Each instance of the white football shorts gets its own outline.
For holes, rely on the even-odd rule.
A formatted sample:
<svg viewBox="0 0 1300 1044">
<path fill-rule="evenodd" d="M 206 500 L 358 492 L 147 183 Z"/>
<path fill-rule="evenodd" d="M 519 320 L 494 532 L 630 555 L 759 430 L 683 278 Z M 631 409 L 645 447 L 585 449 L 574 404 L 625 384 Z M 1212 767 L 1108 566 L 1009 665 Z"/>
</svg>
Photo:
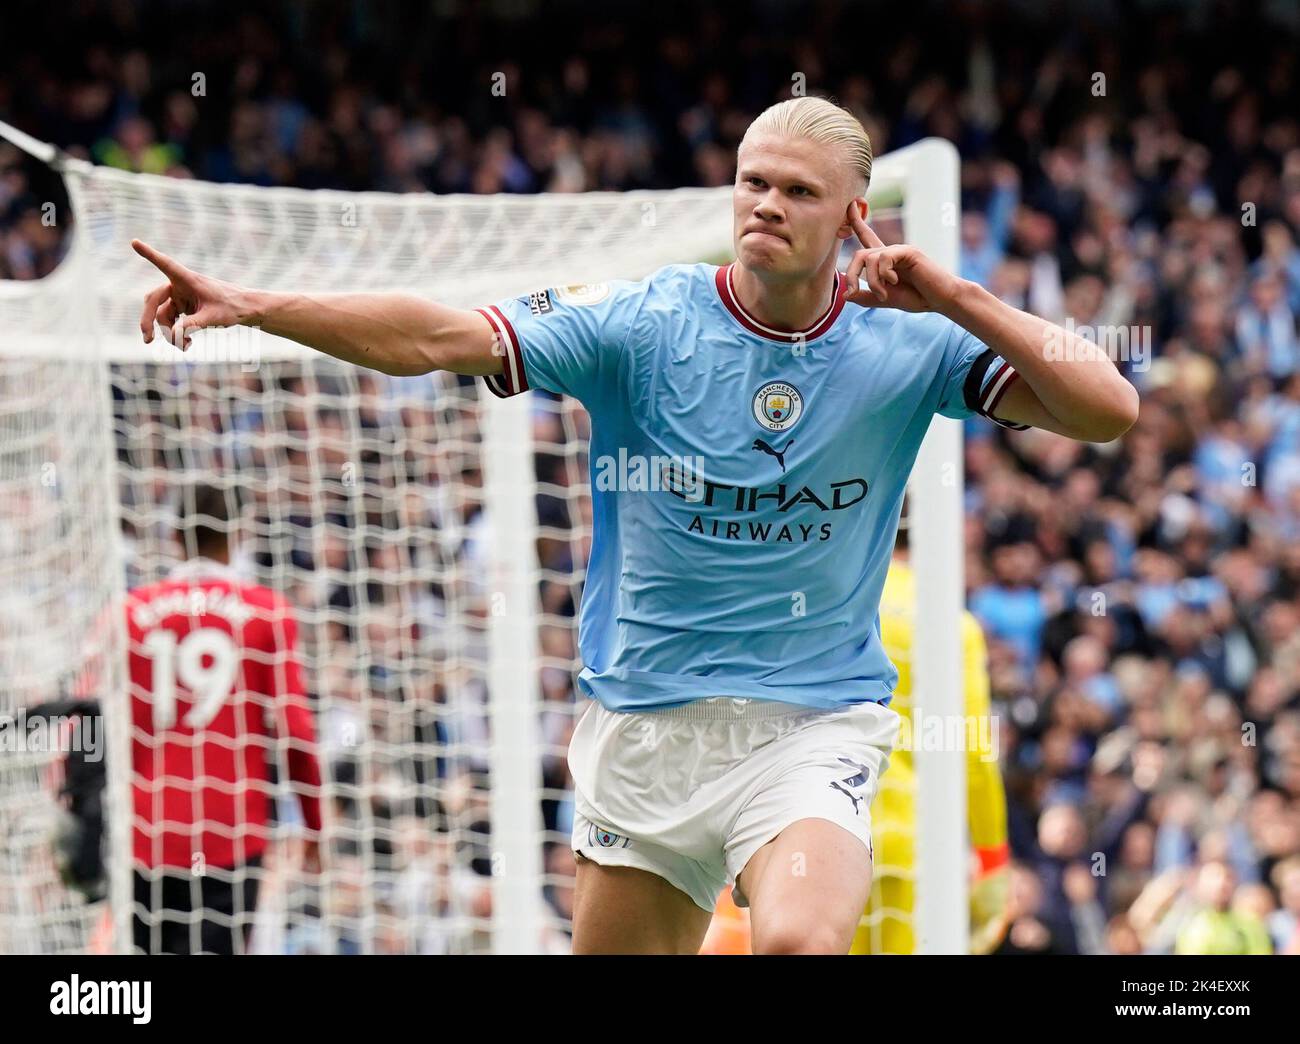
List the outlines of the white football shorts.
<svg viewBox="0 0 1300 1044">
<path fill-rule="evenodd" d="M 723 888 L 733 883 L 757 850 L 798 819 L 829 819 L 853 833 L 872 853 L 870 807 L 896 741 L 900 719 L 894 711 L 873 702 L 830 711 L 771 701 L 712 697 L 680 707 L 641 712 L 614 712 L 595 702 L 583 714 L 570 743 L 568 759 L 576 790 L 572 850 L 599 864 L 643 869 L 665 879 L 710 912 Z M 748 905 L 744 895 L 732 890 L 737 905 Z"/>
</svg>

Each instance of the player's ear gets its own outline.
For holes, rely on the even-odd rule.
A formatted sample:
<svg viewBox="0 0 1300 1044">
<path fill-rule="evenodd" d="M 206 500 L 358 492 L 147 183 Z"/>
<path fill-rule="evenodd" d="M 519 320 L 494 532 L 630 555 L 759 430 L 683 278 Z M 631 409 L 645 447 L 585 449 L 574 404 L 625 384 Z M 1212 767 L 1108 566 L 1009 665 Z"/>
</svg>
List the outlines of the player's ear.
<svg viewBox="0 0 1300 1044">
<path fill-rule="evenodd" d="M 849 203 L 846 209 L 844 220 L 837 230 L 837 237 L 842 240 L 851 238 L 857 234 L 852 222 L 855 215 L 865 222 L 869 212 L 869 206 L 865 197 L 858 196 L 853 198 Z"/>
</svg>

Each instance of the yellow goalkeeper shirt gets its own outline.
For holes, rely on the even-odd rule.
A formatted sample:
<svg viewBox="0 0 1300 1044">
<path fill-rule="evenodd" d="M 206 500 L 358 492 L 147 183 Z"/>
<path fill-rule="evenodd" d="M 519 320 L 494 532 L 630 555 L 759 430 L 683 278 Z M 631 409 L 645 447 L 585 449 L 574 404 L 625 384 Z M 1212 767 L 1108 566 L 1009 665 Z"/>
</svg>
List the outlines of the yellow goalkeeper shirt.
<svg viewBox="0 0 1300 1044">
<path fill-rule="evenodd" d="M 915 768 L 911 745 L 905 741 L 917 731 L 911 692 L 911 658 L 916 599 L 914 574 L 906 563 L 896 558 L 889 569 L 880 604 L 880 625 L 883 648 L 900 672 L 891 707 L 903 717 L 898 748 L 893 754 L 872 807 L 875 866 L 871 898 L 854 941 L 852 953 L 912 953 L 914 946 L 913 916 L 914 910 Z M 993 746 L 986 645 L 980 625 L 968 611 L 962 615 L 962 645 L 964 680 L 964 711 L 967 717 L 967 789 L 969 841 L 978 858 L 982 874 L 1000 873 L 1007 863 L 1007 829 L 1005 793 Z"/>
</svg>

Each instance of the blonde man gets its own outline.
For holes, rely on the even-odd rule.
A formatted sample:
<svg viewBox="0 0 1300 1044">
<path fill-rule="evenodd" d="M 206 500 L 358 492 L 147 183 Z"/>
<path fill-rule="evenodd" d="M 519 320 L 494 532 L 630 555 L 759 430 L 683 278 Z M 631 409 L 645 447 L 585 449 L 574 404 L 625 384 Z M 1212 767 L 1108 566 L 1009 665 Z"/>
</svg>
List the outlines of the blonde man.
<svg viewBox="0 0 1300 1044">
<path fill-rule="evenodd" d="M 735 263 L 665 266 L 642 281 L 558 287 L 468 311 L 401 294 L 312 295 L 251 290 L 206 278 L 139 242 L 135 248 L 167 277 L 145 300 L 141 332 L 149 341 L 157 322 L 182 347 L 198 328 L 251 324 L 351 362 L 401 376 L 441 370 L 482 376 L 498 396 L 538 388 L 579 398 L 592 416 L 591 460 L 677 461 L 640 480 L 594 489 L 594 538 L 580 618 L 581 688 L 592 699 L 569 750 L 576 791 L 575 951 L 695 953 L 706 932 L 717 892 L 727 883 L 751 910 L 755 950 L 761 953 L 847 952 L 872 882 L 869 807 L 894 740 L 899 718 L 887 707 L 896 675 L 880 643 L 876 615 L 907 477 L 932 415 L 984 415 L 1014 426 L 1035 425 L 1081 440 L 1110 441 L 1136 420 L 1137 395 L 1111 364 L 1070 333 L 1004 304 L 907 245 L 884 246 L 867 224 L 871 145 L 855 117 L 823 99 L 799 98 L 775 105 L 756 118 L 740 146 L 733 194 Z M 844 274 L 835 269 L 840 243 L 856 235 L 861 245 Z"/>
</svg>

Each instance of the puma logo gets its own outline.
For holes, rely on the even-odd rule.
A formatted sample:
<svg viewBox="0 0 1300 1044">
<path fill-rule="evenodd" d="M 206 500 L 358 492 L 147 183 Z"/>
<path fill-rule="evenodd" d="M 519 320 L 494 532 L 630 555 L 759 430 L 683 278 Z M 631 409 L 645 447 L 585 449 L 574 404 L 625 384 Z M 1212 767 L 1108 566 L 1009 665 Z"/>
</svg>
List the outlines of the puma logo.
<svg viewBox="0 0 1300 1044">
<path fill-rule="evenodd" d="M 772 447 L 762 439 L 755 439 L 751 449 L 755 451 L 762 451 L 774 457 L 780 465 L 783 473 L 786 471 L 784 459 L 785 450 L 778 451 Z M 794 444 L 794 439 L 785 445 L 787 449 Z"/>
<path fill-rule="evenodd" d="M 863 799 L 854 795 L 848 790 L 843 787 L 838 781 L 832 781 L 829 785 L 847 796 L 854 805 L 855 815 L 860 814 L 859 804 Z"/>
<path fill-rule="evenodd" d="M 865 798 L 856 796 L 847 788 L 864 786 L 870 779 L 870 768 L 845 757 L 837 758 L 843 765 L 859 770 L 854 775 L 830 782 L 829 786 L 844 794 L 853 803 L 855 815 L 860 815 L 859 805 Z"/>
</svg>

